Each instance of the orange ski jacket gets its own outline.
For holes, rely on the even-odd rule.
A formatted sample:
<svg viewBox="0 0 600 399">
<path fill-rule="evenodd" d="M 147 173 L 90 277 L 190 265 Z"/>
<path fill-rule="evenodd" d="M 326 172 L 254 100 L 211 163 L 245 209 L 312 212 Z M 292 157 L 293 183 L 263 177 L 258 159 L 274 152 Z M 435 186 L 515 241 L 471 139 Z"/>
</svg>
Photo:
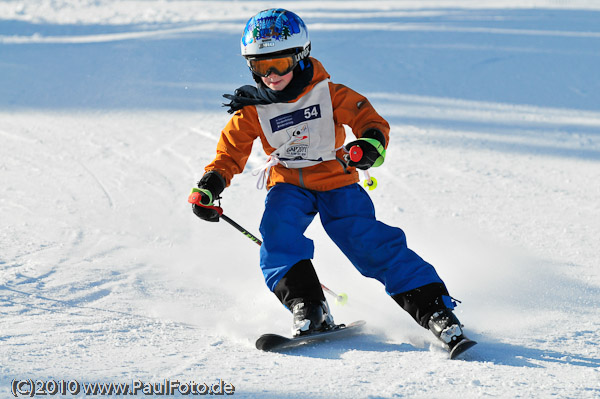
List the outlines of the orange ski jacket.
<svg viewBox="0 0 600 399">
<path fill-rule="evenodd" d="M 343 148 L 346 137 L 346 131 L 343 125 L 349 126 L 357 139 L 366 131 L 373 128 L 382 132 L 386 139 L 386 147 L 389 141 L 389 124 L 375 110 L 365 97 L 345 86 L 328 81 L 328 86 L 333 114 L 332 132 L 325 135 L 333 135 L 335 159 L 326 160 L 307 167 L 286 167 L 283 162 L 275 164 L 270 170 L 266 184 L 267 189 L 278 183 L 288 183 L 316 191 L 327 191 L 355 183 L 360 181 L 355 167 L 348 166 L 344 160 L 345 152 Z M 217 147 L 217 154 L 214 160 L 204 168 L 206 172 L 213 170 L 219 172 L 229 186 L 234 175 L 242 172 L 250 155 L 254 139 L 260 138 L 265 153 L 270 156 L 277 149 L 270 144 L 262 127 L 257 106 L 247 105 L 235 113 L 222 131 Z M 330 76 L 320 62 L 311 57 L 314 70 L 313 79 L 297 98 L 289 103 L 295 103 L 308 94 L 318 83 L 328 80 Z M 258 107 L 271 107 L 274 103 Z M 326 108 L 322 103 L 321 108 Z"/>
</svg>

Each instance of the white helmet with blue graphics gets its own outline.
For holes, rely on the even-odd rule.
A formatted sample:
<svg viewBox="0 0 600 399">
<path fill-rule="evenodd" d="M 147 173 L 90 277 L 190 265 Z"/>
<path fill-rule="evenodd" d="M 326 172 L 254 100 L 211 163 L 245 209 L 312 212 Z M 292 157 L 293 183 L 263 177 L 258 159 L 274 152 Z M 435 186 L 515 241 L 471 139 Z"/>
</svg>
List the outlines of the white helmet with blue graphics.
<svg viewBox="0 0 600 399">
<path fill-rule="evenodd" d="M 254 74 L 261 76 L 266 76 L 273 71 L 279 74 L 291 71 L 298 63 L 303 68 L 303 60 L 310 54 L 310 42 L 307 28 L 302 19 L 292 12 L 282 9 L 269 9 L 260 12 L 248 20 L 241 39 L 241 53 L 248 61 L 248 65 Z M 260 63 L 265 59 L 271 60 L 270 64 Z M 273 64 L 274 59 L 278 61 Z"/>
</svg>

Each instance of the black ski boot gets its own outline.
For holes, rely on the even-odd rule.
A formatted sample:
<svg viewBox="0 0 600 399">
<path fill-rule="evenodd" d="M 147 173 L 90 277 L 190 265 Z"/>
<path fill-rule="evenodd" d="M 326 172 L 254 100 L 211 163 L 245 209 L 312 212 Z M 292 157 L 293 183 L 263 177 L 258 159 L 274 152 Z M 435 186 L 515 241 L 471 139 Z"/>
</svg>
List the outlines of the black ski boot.
<svg viewBox="0 0 600 399">
<path fill-rule="evenodd" d="M 326 301 L 319 302 L 300 302 L 293 306 L 293 319 L 292 334 L 294 337 L 311 334 L 312 333 L 326 331 L 335 327 L 332 315 L 330 314 L 329 307 Z"/>
<path fill-rule="evenodd" d="M 446 348 L 450 353 L 450 357 L 453 359 L 461 353 L 473 346 L 476 342 L 470 340 L 464 336 L 461 324 L 452 311 L 456 304 L 454 300 L 450 297 L 444 284 L 438 283 L 432 283 L 412 290 L 404 293 L 393 295 L 392 298 L 404 309 L 423 327 L 432 331 L 434 335 L 444 343 Z"/>
<path fill-rule="evenodd" d="M 292 333 L 294 337 L 328 330 L 335 327 L 333 319 L 318 278 L 310 259 L 305 259 L 300 261 L 293 266 L 278 283 L 274 290 L 274 294 L 278 297 L 282 304 L 293 313 L 293 322 Z"/>
<path fill-rule="evenodd" d="M 444 343 L 450 354 L 451 359 L 453 359 L 463 352 L 476 344 L 476 342 L 468 339 L 463 333 L 462 325 L 454 313 L 449 309 L 443 309 L 432 314 L 428 322 L 428 327 L 437 338 Z"/>
</svg>

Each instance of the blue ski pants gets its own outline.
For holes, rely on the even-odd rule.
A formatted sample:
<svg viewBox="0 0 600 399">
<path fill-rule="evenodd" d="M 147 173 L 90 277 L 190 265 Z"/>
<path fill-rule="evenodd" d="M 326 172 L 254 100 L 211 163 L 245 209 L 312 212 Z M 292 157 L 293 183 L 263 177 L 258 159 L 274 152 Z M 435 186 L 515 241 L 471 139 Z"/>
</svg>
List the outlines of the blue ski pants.
<svg viewBox="0 0 600 399">
<path fill-rule="evenodd" d="M 260 264 L 267 285 L 272 292 L 278 283 L 294 264 L 304 259 L 312 259 L 314 254 L 314 243 L 303 234 L 318 212 L 325 231 L 361 274 L 376 279 L 385 285 L 386 292 L 390 295 L 399 294 L 430 283 L 443 283 L 433 267 L 414 252 L 407 247 L 405 234 L 400 228 L 389 226 L 375 219 L 374 206 L 368 194 L 359 184 L 355 184 L 324 192 L 308 190 L 291 184 L 281 183 L 271 188 L 265 199 L 265 209 L 260 226 L 263 242 L 260 251 Z"/>
</svg>

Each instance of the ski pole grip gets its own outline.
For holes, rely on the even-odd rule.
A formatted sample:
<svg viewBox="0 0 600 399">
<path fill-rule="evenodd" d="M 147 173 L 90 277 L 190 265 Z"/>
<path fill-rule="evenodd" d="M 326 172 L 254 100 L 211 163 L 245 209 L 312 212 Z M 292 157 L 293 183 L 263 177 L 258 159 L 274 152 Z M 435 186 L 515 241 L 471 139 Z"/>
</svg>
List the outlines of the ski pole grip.
<svg viewBox="0 0 600 399">
<path fill-rule="evenodd" d="M 188 202 L 192 204 L 199 205 L 200 205 L 201 197 L 200 193 L 198 192 L 193 192 L 189 195 L 188 200 Z"/>
<path fill-rule="evenodd" d="M 219 213 L 220 217 L 223 213 L 223 209 L 219 206 L 210 205 L 206 205 L 202 203 L 202 191 L 199 189 L 193 188 L 188 198 L 188 202 L 192 204 L 206 208 L 213 209 Z"/>
<path fill-rule="evenodd" d="M 349 153 L 349 154 L 351 161 L 355 162 L 359 162 L 362 158 L 363 154 L 363 151 L 360 146 L 356 145 L 355 145 L 350 148 Z"/>
<path fill-rule="evenodd" d="M 212 202 L 212 195 L 209 190 L 196 188 L 193 188 L 188 198 L 188 202 L 198 205 L 203 206 L 209 206 L 213 205 Z"/>
</svg>

